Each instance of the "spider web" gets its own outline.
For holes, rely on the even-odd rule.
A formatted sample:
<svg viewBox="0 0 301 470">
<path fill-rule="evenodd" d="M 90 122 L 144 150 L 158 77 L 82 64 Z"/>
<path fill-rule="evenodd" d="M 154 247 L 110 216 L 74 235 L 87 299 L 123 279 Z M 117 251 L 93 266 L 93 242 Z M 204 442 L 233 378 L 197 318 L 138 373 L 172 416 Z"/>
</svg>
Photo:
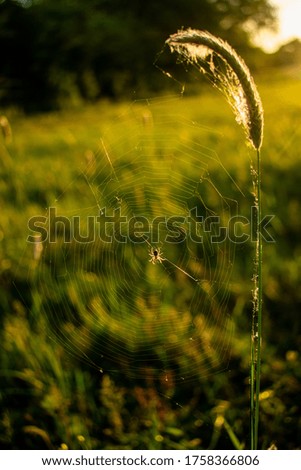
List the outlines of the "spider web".
<svg viewBox="0 0 301 470">
<path fill-rule="evenodd" d="M 74 183 L 78 189 L 78 207 L 74 207 L 74 201 L 62 196 L 48 212 L 48 239 L 42 243 L 37 239 L 37 254 L 36 283 L 41 294 L 41 309 L 45 311 L 50 329 L 50 335 L 70 352 L 106 373 L 121 373 L 132 378 L 144 378 L 172 377 L 173 381 L 193 380 L 226 369 L 228 364 L 233 326 L 230 303 L 232 271 L 235 255 L 235 244 L 225 232 L 232 218 L 238 214 L 238 200 L 241 196 L 241 190 L 213 150 L 202 145 L 206 137 L 217 133 L 185 117 L 185 99 L 177 98 L 135 101 L 103 134 L 96 154 L 90 152 L 84 169 Z"/>
</svg>

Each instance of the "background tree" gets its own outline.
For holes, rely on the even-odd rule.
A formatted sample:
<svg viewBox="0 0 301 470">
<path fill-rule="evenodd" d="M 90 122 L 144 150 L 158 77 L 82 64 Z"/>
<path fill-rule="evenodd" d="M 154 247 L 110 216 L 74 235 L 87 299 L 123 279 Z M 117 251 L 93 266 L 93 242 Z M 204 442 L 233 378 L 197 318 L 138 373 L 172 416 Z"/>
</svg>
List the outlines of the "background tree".
<svg viewBox="0 0 301 470">
<path fill-rule="evenodd" d="M 274 11 L 268 0 L 172 0 L 143 2 L 137 0 L 66 0 L 1 0 L 0 5 L 0 41 L 2 51 L 0 77 L 0 100 L 2 104 L 16 103 L 28 110 L 53 108 L 59 105 L 62 99 L 77 96 L 87 100 L 95 100 L 102 96 L 119 96 L 143 89 L 155 89 L 162 86 L 158 72 L 152 65 L 156 55 L 161 49 L 167 37 L 182 27 L 190 27 L 206 29 L 228 40 L 240 52 L 250 45 L 250 31 L 255 28 L 272 26 L 275 22 Z"/>
</svg>

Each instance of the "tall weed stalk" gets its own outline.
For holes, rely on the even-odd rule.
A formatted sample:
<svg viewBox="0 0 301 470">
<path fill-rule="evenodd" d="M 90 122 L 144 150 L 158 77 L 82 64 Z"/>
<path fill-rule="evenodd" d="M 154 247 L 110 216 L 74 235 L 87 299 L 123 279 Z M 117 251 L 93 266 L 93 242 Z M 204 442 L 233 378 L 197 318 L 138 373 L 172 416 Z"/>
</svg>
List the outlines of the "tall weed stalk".
<svg viewBox="0 0 301 470">
<path fill-rule="evenodd" d="M 263 136 L 263 110 L 261 100 L 254 81 L 246 64 L 231 46 L 226 42 L 205 31 L 189 29 L 180 31 L 170 37 L 166 42 L 172 52 L 176 52 L 182 60 L 195 66 L 209 79 L 213 86 L 219 89 L 224 95 L 234 111 L 237 121 L 245 130 L 247 141 L 256 150 L 257 166 L 254 172 L 255 204 L 257 214 L 256 227 L 256 237 L 254 271 L 253 307 L 251 339 L 250 393 L 250 413 L 251 417 L 250 432 L 250 449 L 257 449 L 258 443 L 259 409 L 260 382 L 262 307 L 262 240 L 260 232 L 261 210 L 261 160 L 260 152 Z"/>
</svg>

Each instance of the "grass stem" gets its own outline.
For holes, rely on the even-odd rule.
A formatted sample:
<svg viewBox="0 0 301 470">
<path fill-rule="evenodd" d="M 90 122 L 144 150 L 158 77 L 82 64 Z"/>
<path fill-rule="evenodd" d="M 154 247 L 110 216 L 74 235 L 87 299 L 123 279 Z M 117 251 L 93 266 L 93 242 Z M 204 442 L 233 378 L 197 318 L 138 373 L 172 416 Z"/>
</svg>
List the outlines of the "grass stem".
<svg viewBox="0 0 301 470">
<path fill-rule="evenodd" d="M 257 148 L 257 165 L 256 198 L 257 213 L 256 230 L 256 243 L 255 266 L 255 270 L 254 301 L 254 305 L 252 321 L 252 333 L 251 356 L 251 388 L 250 392 L 251 396 L 251 449 L 256 450 L 258 446 L 259 409 L 260 383 L 261 366 L 262 316 L 262 241 L 260 225 L 262 216 L 261 189 L 261 161 L 260 150 Z"/>
</svg>

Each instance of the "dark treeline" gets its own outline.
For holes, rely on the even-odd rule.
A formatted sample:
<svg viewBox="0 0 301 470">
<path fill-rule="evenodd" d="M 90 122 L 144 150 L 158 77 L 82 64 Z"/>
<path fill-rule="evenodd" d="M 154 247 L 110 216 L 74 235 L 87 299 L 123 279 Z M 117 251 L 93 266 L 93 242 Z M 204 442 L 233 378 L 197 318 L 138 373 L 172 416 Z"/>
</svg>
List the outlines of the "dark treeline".
<svg viewBox="0 0 301 470">
<path fill-rule="evenodd" d="M 93 101 L 103 96 L 118 97 L 131 93 L 149 90 L 158 91 L 162 86 L 164 79 L 153 64 L 167 37 L 182 27 L 192 27 L 206 29 L 228 40 L 241 53 L 248 50 L 250 39 L 248 31 L 275 24 L 274 11 L 267 0 L 65 0 L 0 0 L 0 45 L 1 49 L 0 76 L 0 102 L 2 106 L 17 105 L 28 111 L 43 110 L 56 108 L 63 102 L 75 97 L 85 100 Z"/>
</svg>

